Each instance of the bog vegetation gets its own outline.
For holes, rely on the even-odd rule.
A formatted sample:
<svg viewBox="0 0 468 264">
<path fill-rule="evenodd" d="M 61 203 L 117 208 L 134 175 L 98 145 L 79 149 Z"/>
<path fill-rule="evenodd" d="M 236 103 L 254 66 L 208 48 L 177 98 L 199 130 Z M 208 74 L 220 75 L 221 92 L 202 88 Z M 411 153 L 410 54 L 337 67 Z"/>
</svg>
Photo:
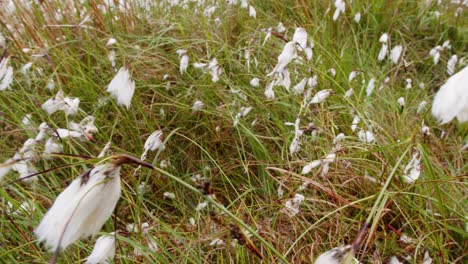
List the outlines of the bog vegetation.
<svg viewBox="0 0 468 264">
<path fill-rule="evenodd" d="M 454 118 L 431 116 L 432 97 L 448 78 L 467 67 L 467 1 L 303 0 L 268 1 L 264 0 L 168 0 L 150 1 L 96 0 L 0 1 L 0 186 L 0 263 L 46 263 L 57 259 L 57 263 L 263 263 L 330 263 L 340 257 L 348 263 L 467 263 L 467 125 Z M 78 229 L 59 254 L 50 246 L 65 245 L 51 238 L 49 217 L 56 215 L 57 204 L 79 214 L 87 208 L 76 209 L 83 203 L 102 209 L 100 219 L 106 223 L 98 232 Z M 54 238 L 71 234 L 67 224 L 78 225 L 77 215 L 62 211 Z M 79 183 L 103 184 L 93 200 L 86 197 L 88 191 L 77 196 L 68 191 Z M 121 154 L 139 157 L 137 163 L 154 169 L 108 164 Z M 119 179 L 122 192 L 105 184 Z M 86 180 L 100 173 L 107 181 Z M 119 200 L 114 210 L 106 195 Z M 113 168 L 108 173 L 96 169 Z"/>
</svg>

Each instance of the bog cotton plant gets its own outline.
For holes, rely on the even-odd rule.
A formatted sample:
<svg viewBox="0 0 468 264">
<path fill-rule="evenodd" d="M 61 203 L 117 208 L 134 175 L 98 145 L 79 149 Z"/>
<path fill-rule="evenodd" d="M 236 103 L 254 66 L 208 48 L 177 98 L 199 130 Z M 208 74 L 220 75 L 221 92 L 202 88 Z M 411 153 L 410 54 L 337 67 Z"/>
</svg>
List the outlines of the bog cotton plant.
<svg viewBox="0 0 468 264">
<path fill-rule="evenodd" d="M 403 48 L 401 45 L 398 45 L 393 48 L 392 49 L 390 53 L 390 58 L 393 64 L 397 64 L 400 58 Z"/>
<path fill-rule="evenodd" d="M 304 132 L 305 131 L 299 128 L 300 120 L 301 119 L 297 118 L 294 123 L 288 122 L 285 123 L 285 125 L 292 126 L 294 126 L 294 137 L 289 147 L 290 155 L 293 155 L 299 151 L 301 147 L 301 144 L 300 139 Z"/>
<path fill-rule="evenodd" d="M 345 2 L 342 0 L 335 0 L 334 4 L 336 9 L 335 10 L 333 17 L 333 21 L 336 21 L 341 13 L 344 13 L 346 8 Z"/>
<path fill-rule="evenodd" d="M 367 86 L 366 91 L 366 95 L 369 96 L 373 93 L 375 86 L 375 78 L 371 78 Z"/>
<path fill-rule="evenodd" d="M 296 215 L 300 212 L 300 206 L 305 199 L 306 198 L 302 195 L 297 193 L 294 197 L 290 199 L 285 202 L 285 208 L 284 206 L 283 212 L 290 216 L 290 217 L 294 217 Z"/>
<path fill-rule="evenodd" d="M 388 38 L 389 38 L 387 33 L 385 33 L 379 38 L 379 42 L 383 44 L 382 45 L 378 55 L 378 61 L 382 61 L 387 55 L 388 51 Z"/>
<path fill-rule="evenodd" d="M 360 263 L 354 259 L 353 254 L 352 248 L 351 244 L 346 246 L 336 247 L 323 253 L 316 259 L 314 263 L 317 264 L 342 264 L 346 263 L 349 264 Z"/>
<path fill-rule="evenodd" d="M 137 159 L 129 155 L 124 154 L 112 157 L 113 161 L 100 164 L 86 171 L 77 178 L 57 197 L 52 206 L 45 215 L 38 227 L 34 231 L 38 238 L 38 242 L 44 242 L 48 249 L 54 252 L 54 256 L 53 261 L 60 251 L 63 250 L 78 239 L 90 236 L 97 233 L 111 215 L 120 197 L 121 190 L 120 181 L 120 173 L 121 165 L 127 163 L 132 163 L 151 168 L 153 168 L 151 164 Z"/>
<path fill-rule="evenodd" d="M 115 234 L 113 231 L 112 233 L 99 237 L 96 241 L 95 245 L 91 254 L 86 260 L 85 264 L 108 264 L 114 258 L 115 254 Z"/>
<path fill-rule="evenodd" d="M 132 80 L 128 70 L 126 67 L 121 67 L 115 76 L 111 81 L 108 86 L 107 91 L 113 97 L 117 100 L 117 105 L 124 105 L 128 109 L 129 109 L 131 102 L 135 89 L 135 82 Z"/>
<path fill-rule="evenodd" d="M 468 66 L 465 66 L 465 68 L 449 78 L 443 86 L 439 90 L 434 98 L 434 101 L 432 107 L 432 114 L 442 125 L 449 122 L 456 118 L 461 122 L 467 122 L 468 120 Z"/>
<path fill-rule="evenodd" d="M 408 164 L 406 166 L 404 170 L 403 179 L 405 182 L 411 184 L 415 182 L 419 177 L 421 173 L 420 160 L 420 156 L 419 152 L 417 152 L 413 154 L 412 158 Z"/>
<path fill-rule="evenodd" d="M 452 75 L 454 74 L 456 65 L 458 61 L 458 56 L 456 55 L 454 55 L 448 60 L 447 65 L 447 73 L 448 75 Z"/>
<path fill-rule="evenodd" d="M 278 57 L 278 61 L 275 67 L 274 68 L 267 76 L 273 76 L 274 74 L 278 74 L 283 73 L 283 72 L 287 66 L 297 55 L 296 47 L 297 43 L 296 41 L 290 41 L 284 46 L 283 50 L 279 56 Z"/>
<path fill-rule="evenodd" d="M 326 90 L 322 90 L 316 93 L 312 99 L 309 103 L 310 104 L 318 104 L 323 102 L 332 94 L 332 90 L 330 89 L 324 89 Z"/>
<path fill-rule="evenodd" d="M 189 63 L 189 56 L 187 55 L 187 51 L 183 49 L 180 49 L 175 52 L 178 54 L 180 60 L 179 65 L 180 63 L 179 68 L 180 74 L 184 74 L 187 70 Z"/>
<path fill-rule="evenodd" d="M 5 90 L 9 88 L 13 80 L 13 70 L 12 66 L 9 65 L 9 57 L 4 57 L 0 62 L 0 91 Z"/>
<path fill-rule="evenodd" d="M 66 97 L 65 98 L 63 90 L 59 90 L 55 97 L 49 99 L 45 102 L 42 105 L 42 109 L 43 109 L 50 115 L 58 111 L 63 111 L 68 115 L 73 115 L 77 113 L 79 109 L 80 98 L 76 98 Z"/>
</svg>

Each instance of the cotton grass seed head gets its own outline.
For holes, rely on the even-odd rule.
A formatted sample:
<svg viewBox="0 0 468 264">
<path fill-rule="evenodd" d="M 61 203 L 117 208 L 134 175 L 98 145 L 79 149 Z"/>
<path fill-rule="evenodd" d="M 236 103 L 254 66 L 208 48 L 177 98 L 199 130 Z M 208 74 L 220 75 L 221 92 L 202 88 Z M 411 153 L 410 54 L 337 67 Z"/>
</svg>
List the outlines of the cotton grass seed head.
<svg viewBox="0 0 468 264">
<path fill-rule="evenodd" d="M 38 227 L 34 231 L 38 238 L 38 242 L 44 242 L 48 248 L 56 254 L 80 238 L 88 237 L 97 233 L 111 215 L 120 197 L 121 190 L 120 181 L 120 169 L 122 164 L 127 163 L 133 163 L 151 168 L 153 168 L 151 164 L 145 162 L 125 154 L 112 157 L 112 162 L 100 164 L 86 171 L 78 177 L 57 197 L 52 206 L 45 215 Z"/>
<path fill-rule="evenodd" d="M 108 86 L 107 91 L 113 97 L 117 100 L 117 104 L 126 106 L 127 109 L 129 109 L 131 102 L 135 89 L 135 82 L 131 78 L 128 69 L 124 67 L 121 67 L 115 76 L 111 81 Z"/>
<path fill-rule="evenodd" d="M 434 101 L 432 107 L 432 114 L 442 125 L 449 122 L 456 118 L 461 122 L 467 122 L 468 120 L 468 65 L 465 68 L 449 78 L 445 84 L 441 87 L 434 98 Z"/>
<path fill-rule="evenodd" d="M 114 233 L 110 233 L 110 234 L 99 237 L 96 241 L 95 245 L 91 254 L 86 260 L 85 264 L 105 264 L 110 263 L 110 261 L 114 258 L 115 254 L 115 246 L 116 248 L 115 241 L 115 237 Z"/>
</svg>

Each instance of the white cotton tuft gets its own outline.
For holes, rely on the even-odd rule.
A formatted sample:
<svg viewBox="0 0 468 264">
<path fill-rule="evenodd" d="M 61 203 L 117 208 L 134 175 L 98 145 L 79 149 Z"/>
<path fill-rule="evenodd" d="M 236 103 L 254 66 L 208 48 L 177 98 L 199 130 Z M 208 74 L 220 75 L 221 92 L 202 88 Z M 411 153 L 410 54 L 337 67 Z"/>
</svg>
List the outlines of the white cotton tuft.
<svg viewBox="0 0 468 264">
<path fill-rule="evenodd" d="M 248 106 L 242 106 L 240 110 L 236 115 L 234 118 L 233 126 L 237 126 L 239 122 L 240 118 L 243 118 L 249 114 L 253 108 L 254 107 Z"/>
<path fill-rule="evenodd" d="M 180 59 L 179 66 L 179 68 L 180 74 L 184 74 L 187 70 L 189 63 L 189 56 L 187 55 L 187 51 L 182 49 L 180 49 L 176 51 Z"/>
<path fill-rule="evenodd" d="M 419 177 L 421 173 L 420 162 L 420 156 L 419 152 L 417 152 L 413 154 L 412 158 L 405 168 L 404 170 L 403 179 L 405 182 L 411 184 L 415 182 Z"/>
<path fill-rule="evenodd" d="M 156 130 L 148 137 L 144 145 L 144 151 L 141 156 L 141 160 L 145 160 L 147 156 L 148 151 L 154 151 L 157 149 L 164 150 L 165 146 L 161 138 L 163 134 L 162 130 Z"/>
<path fill-rule="evenodd" d="M 272 76 L 273 74 L 282 72 L 289 63 L 297 56 L 296 49 L 296 45 L 297 45 L 296 41 L 290 41 L 284 46 L 283 50 L 279 56 L 278 57 L 278 62 L 273 71 L 268 74 L 267 76 Z"/>
<path fill-rule="evenodd" d="M 46 141 L 44 149 L 44 154 L 47 155 L 55 153 L 60 153 L 63 151 L 63 147 L 55 138 L 51 137 Z"/>
<path fill-rule="evenodd" d="M 267 99 L 271 99 L 269 100 L 275 99 L 275 93 L 273 89 L 274 84 L 273 82 L 269 84 L 266 88 L 264 93 Z"/>
<path fill-rule="evenodd" d="M 304 166 L 301 172 L 301 174 L 308 174 L 312 169 L 317 167 L 321 165 L 323 161 L 320 158 L 319 160 L 315 160 L 309 163 Z"/>
<path fill-rule="evenodd" d="M 63 91 L 62 90 L 58 91 L 58 92 L 54 98 L 51 98 L 42 104 L 42 108 L 50 115 L 58 111 L 63 111 L 68 115 L 73 115 L 77 113 L 79 108 L 80 99 L 76 98 L 64 97 Z"/>
<path fill-rule="evenodd" d="M 284 26 L 282 22 L 279 22 L 276 28 L 276 31 L 279 33 L 281 33 L 285 31 L 286 29 Z"/>
<path fill-rule="evenodd" d="M 144 145 L 145 152 L 146 151 L 154 151 L 159 148 L 163 150 L 165 147 L 161 139 L 161 138 L 163 134 L 162 130 L 156 130 L 148 137 Z"/>
<path fill-rule="evenodd" d="M 359 12 L 357 13 L 356 13 L 354 17 L 354 21 L 357 23 L 359 23 L 361 19 L 361 13 Z"/>
<path fill-rule="evenodd" d="M 87 259 L 88 260 L 84 263 L 87 264 L 108 264 L 114 258 L 116 245 L 115 244 L 115 238 L 114 233 L 110 233 L 109 235 L 105 235 L 98 238 L 96 241 L 95 245 L 91 254 Z"/>
<path fill-rule="evenodd" d="M 290 199 L 287 201 L 286 201 L 284 210 L 288 215 L 292 217 L 299 213 L 300 211 L 300 206 L 305 199 L 305 198 L 303 195 L 299 194 L 296 193 L 294 197 L 295 198 Z"/>
<path fill-rule="evenodd" d="M 199 203 L 195 209 L 195 211 L 199 212 L 200 211 L 201 211 L 208 206 L 208 202 L 206 201 Z"/>
<path fill-rule="evenodd" d="M 346 135 L 343 133 L 339 133 L 341 134 L 336 135 L 333 141 L 333 144 L 335 144 L 342 141 L 346 138 Z"/>
<path fill-rule="evenodd" d="M 375 87 L 375 79 L 373 78 L 372 77 L 368 84 L 366 90 L 366 95 L 369 96 L 371 95 Z"/>
<path fill-rule="evenodd" d="M 212 77 L 212 82 L 217 82 L 219 79 L 219 75 L 221 75 L 222 71 L 221 65 L 220 67 L 218 64 L 218 62 L 216 58 L 214 58 L 208 63 L 207 68 L 209 70 Z"/>
<path fill-rule="evenodd" d="M 432 114 L 442 124 L 450 122 L 456 117 L 460 122 L 467 122 L 468 120 L 468 65 L 465 68 L 449 78 L 445 84 L 441 87 L 434 98 L 434 101 L 432 107 Z"/>
<path fill-rule="evenodd" d="M 115 71 L 116 69 L 116 63 L 115 59 L 116 55 L 114 50 L 110 50 L 108 54 L 108 59 L 111 64 L 111 66 L 112 66 Z"/>
<path fill-rule="evenodd" d="M 302 94 L 304 91 L 305 86 L 307 82 L 307 79 L 305 78 L 303 78 L 300 82 L 293 87 L 293 90 L 296 95 Z"/>
<path fill-rule="evenodd" d="M 196 100 L 196 102 L 195 100 L 192 106 L 192 110 L 193 112 L 197 112 L 201 110 L 205 107 L 205 104 L 201 101 L 200 100 Z"/>
<path fill-rule="evenodd" d="M 397 45 L 391 50 L 390 55 L 391 61 L 395 64 L 397 64 L 401 55 L 403 48 L 401 45 Z"/>
<path fill-rule="evenodd" d="M 368 143 L 373 143 L 375 140 L 375 138 L 372 132 L 368 131 L 360 130 L 358 133 L 358 137 L 361 142 Z"/>
<path fill-rule="evenodd" d="M 336 9 L 333 16 L 333 21 L 336 21 L 341 13 L 344 13 L 345 11 L 346 6 L 344 1 L 342 0 L 335 0 L 334 4 Z"/>
<path fill-rule="evenodd" d="M 318 85 L 318 80 L 316 75 L 314 75 L 308 79 L 307 83 L 308 87 L 312 88 Z"/>
<path fill-rule="evenodd" d="M 341 264 L 345 256 L 351 252 L 351 245 L 346 245 L 348 246 L 337 247 L 327 251 L 323 253 L 316 259 L 314 263 L 317 264 Z"/>
<path fill-rule="evenodd" d="M 262 44 L 262 46 L 264 46 L 267 40 L 271 37 L 272 31 L 272 27 L 269 28 L 264 30 L 266 33 L 264 40 Z"/>
<path fill-rule="evenodd" d="M 225 243 L 222 239 L 218 238 L 216 238 L 212 240 L 209 244 L 209 246 L 224 246 L 225 244 Z"/>
<path fill-rule="evenodd" d="M 185 55 L 182 56 L 180 60 L 180 73 L 183 74 L 186 72 L 189 64 L 189 56 L 185 54 Z"/>
<path fill-rule="evenodd" d="M 440 59 L 440 52 L 443 51 L 443 47 L 439 46 L 437 46 L 432 49 L 431 49 L 429 54 L 433 59 L 433 61 L 434 65 L 437 65 Z"/>
<path fill-rule="evenodd" d="M 61 128 L 57 128 L 59 129 L 56 129 L 56 134 L 57 134 L 59 138 L 64 139 L 69 137 L 72 138 L 80 138 L 84 135 L 81 132 L 77 131 L 70 130 Z"/>
<path fill-rule="evenodd" d="M 407 78 L 406 80 L 406 84 L 405 89 L 411 89 L 412 87 L 412 79 L 411 78 Z"/>
<path fill-rule="evenodd" d="M 97 166 L 84 173 L 77 178 L 57 197 L 52 206 L 45 215 L 38 227 L 34 231 L 40 242 L 44 242 L 51 251 L 62 250 L 80 238 L 91 236 L 97 233 L 111 215 L 114 210 L 121 193 L 120 180 L 120 166 L 109 163 L 97 165 Z"/>
<path fill-rule="evenodd" d="M 107 91 L 113 97 L 117 100 L 117 104 L 126 106 L 127 109 L 129 109 L 131 102 L 133 96 L 135 91 L 135 82 L 131 78 L 128 69 L 124 67 L 121 67 L 115 76 L 111 81 L 108 86 Z"/>
<path fill-rule="evenodd" d="M 310 104 L 316 104 L 324 102 L 326 98 L 328 98 L 331 94 L 331 90 L 329 89 L 324 89 L 326 90 L 322 90 L 316 93 L 310 102 Z"/>
<path fill-rule="evenodd" d="M 300 139 L 304 132 L 304 131 L 299 128 L 300 122 L 300 118 L 295 119 L 295 123 L 286 123 L 286 125 L 290 125 L 294 126 L 294 137 L 289 148 L 291 156 L 292 155 L 296 153 L 300 150 L 301 146 L 301 144 Z"/>
<path fill-rule="evenodd" d="M 360 120 L 359 116 L 355 115 L 353 118 L 353 119 L 352 123 L 351 128 L 354 133 L 355 129 L 356 131 L 357 125 L 360 121 Z"/>
<path fill-rule="evenodd" d="M 94 125 L 94 120 L 96 119 L 92 116 L 86 116 L 80 123 L 70 122 L 68 126 L 69 129 L 65 129 L 61 128 L 56 129 L 56 133 L 52 135 L 57 136 L 62 139 L 70 137 L 73 138 L 92 140 L 93 138 L 93 134 L 97 132 L 98 128 Z M 43 128 L 46 132 L 47 127 Z M 36 138 L 40 137 L 38 135 Z"/>
<path fill-rule="evenodd" d="M 348 98 L 352 96 L 354 92 L 353 88 L 351 88 L 347 90 L 344 96 L 344 97 Z"/>
<path fill-rule="evenodd" d="M 254 78 L 250 81 L 250 85 L 253 87 L 258 87 L 260 83 L 259 79 L 255 77 L 256 78 Z"/>
<path fill-rule="evenodd" d="M 293 41 L 297 42 L 298 45 L 303 49 L 305 49 L 307 45 L 307 35 L 308 37 L 307 31 L 303 28 L 296 28 L 295 32 L 293 36 Z"/>
<path fill-rule="evenodd" d="M 336 156 L 336 154 L 334 153 L 330 153 L 322 160 L 323 164 L 323 165 L 320 176 L 323 177 L 328 173 L 330 164 L 335 160 Z"/>
<path fill-rule="evenodd" d="M 38 172 L 38 171 L 30 161 L 20 160 L 12 165 L 11 169 L 15 171 L 19 174 L 18 177 L 20 179 L 27 182 L 32 181 L 37 179 L 37 177 L 31 177 L 29 176 Z M 16 160 L 23 158 L 24 156 L 17 154 L 14 157 L 15 161 Z"/>
<path fill-rule="evenodd" d="M 313 57 L 313 51 L 311 47 L 307 46 L 304 50 L 304 53 L 305 51 L 307 61 L 311 61 Z"/>
<path fill-rule="evenodd" d="M 51 78 L 50 78 L 47 83 L 46 85 L 47 89 L 50 89 L 48 90 L 53 91 L 55 88 L 55 84 L 53 79 Z"/>
<path fill-rule="evenodd" d="M 403 264 L 403 263 L 399 261 L 399 260 L 396 256 L 392 256 L 389 261 L 388 264 Z"/>
<path fill-rule="evenodd" d="M 385 33 L 384 34 L 383 33 L 379 39 L 379 42 L 382 43 L 387 43 L 388 41 L 389 36 L 387 35 L 389 34 Z"/>
<path fill-rule="evenodd" d="M 254 7 L 250 5 L 249 8 L 249 16 L 253 18 L 256 18 L 256 11 Z"/>
<path fill-rule="evenodd" d="M 176 195 L 174 193 L 170 192 L 164 192 L 163 195 L 164 198 L 171 199 L 171 200 L 176 198 Z"/>
<path fill-rule="evenodd" d="M 433 260 L 430 256 L 429 251 L 426 251 L 424 255 L 422 264 L 432 264 Z M 465 229 L 466 231 L 466 227 L 465 225 Z M 465 224 L 466 226 L 466 223 Z"/>
<path fill-rule="evenodd" d="M 248 6 L 248 1 L 246 0 L 241 0 L 241 8 L 247 8 Z M 231 0 L 233 2 L 238 0 Z"/>
<path fill-rule="evenodd" d="M 13 69 L 10 65 L 9 67 L 9 62 L 10 58 L 8 57 L 4 57 L 0 62 L 0 91 L 8 89 L 13 81 Z"/>
<path fill-rule="evenodd" d="M 402 107 L 406 106 L 405 105 L 405 98 L 403 97 L 401 97 L 397 99 L 397 103 Z"/>
<path fill-rule="evenodd" d="M 286 68 L 284 68 L 278 75 L 276 80 L 276 84 L 281 86 L 285 87 L 288 92 L 291 84 L 291 80 L 289 70 Z"/>
<path fill-rule="evenodd" d="M 115 38 L 112 38 L 108 39 L 108 40 L 106 44 L 106 47 L 109 47 L 117 43 L 117 40 Z"/>
<path fill-rule="evenodd" d="M 6 174 L 7 175 L 10 171 L 12 169 L 13 163 L 11 159 L 9 159 L 7 160 L 1 164 L 0 165 L 0 183 Z"/>
<path fill-rule="evenodd" d="M 93 134 L 97 132 L 98 132 L 98 128 L 94 125 L 95 118 L 92 116 L 86 116 L 80 123 L 70 122 L 68 126 L 69 129 L 73 132 L 77 132 L 81 134 L 81 136 L 78 136 L 86 139 L 91 140 L 93 139 Z M 69 136 L 74 137 L 76 133 L 70 133 Z"/>
<path fill-rule="evenodd" d="M 350 82 L 357 76 L 359 72 L 355 71 L 353 71 L 349 74 L 348 79 L 349 83 Z"/>
<path fill-rule="evenodd" d="M 453 75 L 455 70 L 456 65 L 458 61 L 458 59 L 457 55 L 453 55 L 449 60 L 447 63 L 447 74 L 449 75 Z"/>
<path fill-rule="evenodd" d="M 378 61 L 382 61 L 386 56 L 388 52 L 388 45 L 385 43 L 383 43 L 378 55 Z"/>
<path fill-rule="evenodd" d="M 424 111 L 427 104 L 427 103 L 426 101 L 422 101 L 419 105 L 417 110 L 417 114 L 420 114 Z"/>
</svg>

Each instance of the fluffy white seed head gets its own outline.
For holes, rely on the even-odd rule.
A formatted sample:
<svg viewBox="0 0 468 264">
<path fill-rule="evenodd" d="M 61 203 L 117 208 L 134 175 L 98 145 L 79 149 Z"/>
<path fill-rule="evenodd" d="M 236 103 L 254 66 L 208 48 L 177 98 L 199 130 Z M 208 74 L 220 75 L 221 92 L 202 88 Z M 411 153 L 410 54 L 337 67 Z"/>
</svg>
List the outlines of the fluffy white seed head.
<svg viewBox="0 0 468 264">
<path fill-rule="evenodd" d="M 13 80 L 13 69 L 10 65 L 9 67 L 9 57 L 4 57 L 0 62 L 0 91 L 5 90 L 9 88 Z"/>
<path fill-rule="evenodd" d="M 337 247 L 327 251 L 323 253 L 316 259 L 315 264 L 341 264 L 343 259 L 348 253 L 351 249 L 351 245 L 346 245 L 348 246 Z"/>
<path fill-rule="evenodd" d="M 87 264 L 106 264 L 110 263 L 109 261 L 113 259 L 115 255 L 115 238 L 114 233 L 110 233 L 109 235 L 105 235 L 98 238 L 96 241 L 95 245 L 91 254 L 87 259 L 88 260 L 84 263 Z"/>
<path fill-rule="evenodd" d="M 295 41 L 290 41 L 284 46 L 283 50 L 279 56 L 278 57 L 278 62 L 273 71 L 268 74 L 267 76 L 272 76 L 273 74 L 282 72 L 293 59 L 296 58 L 297 54 L 296 48 L 297 42 Z"/>
<path fill-rule="evenodd" d="M 391 50 L 390 55 L 391 61 L 395 64 L 397 64 L 401 55 L 403 48 L 401 45 L 397 45 Z"/>
<path fill-rule="evenodd" d="M 115 38 L 111 38 L 107 41 L 106 46 L 107 47 L 109 47 L 115 44 L 116 42 L 117 44 L 117 40 Z"/>
<path fill-rule="evenodd" d="M 79 108 L 80 99 L 78 98 L 64 97 L 63 91 L 61 89 L 56 95 L 55 97 L 49 99 L 45 102 L 42 104 L 42 108 L 50 115 L 58 111 L 63 111 L 68 115 L 73 115 L 77 113 Z"/>
<path fill-rule="evenodd" d="M 117 100 L 117 104 L 126 106 L 127 110 L 130 106 L 131 100 L 134 94 L 135 88 L 135 82 L 131 78 L 128 69 L 124 67 L 121 67 L 115 76 L 111 81 L 108 86 L 107 91 L 113 97 Z"/>
<path fill-rule="evenodd" d="M 303 28 L 296 28 L 295 32 L 293 36 L 293 41 L 297 42 L 298 45 L 303 49 L 305 49 L 307 45 L 307 31 Z"/>
<path fill-rule="evenodd" d="M 111 215 L 114 210 L 121 193 L 120 180 L 120 166 L 110 163 L 99 165 L 84 173 L 73 181 L 56 199 L 52 206 L 45 215 L 35 232 L 40 242 L 44 242 L 51 251 L 62 250 L 80 238 L 91 236 L 97 233 Z"/>
<path fill-rule="evenodd" d="M 461 122 L 467 122 L 468 120 L 468 65 L 465 68 L 449 78 L 445 84 L 439 90 L 434 98 L 434 101 L 432 107 L 432 114 L 437 120 L 443 124 L 450 122 L 456 117 Z"/>
<path fill-rule="evenodd" d="M 324 102 L 326 98 L 328 98 L 331 94 L 331 90 L 329 89 L 325 89 L 327 90 L 322 90 L 316 93 L 310 102 L 310 104 L 316 104 Z"/>
</svg>

